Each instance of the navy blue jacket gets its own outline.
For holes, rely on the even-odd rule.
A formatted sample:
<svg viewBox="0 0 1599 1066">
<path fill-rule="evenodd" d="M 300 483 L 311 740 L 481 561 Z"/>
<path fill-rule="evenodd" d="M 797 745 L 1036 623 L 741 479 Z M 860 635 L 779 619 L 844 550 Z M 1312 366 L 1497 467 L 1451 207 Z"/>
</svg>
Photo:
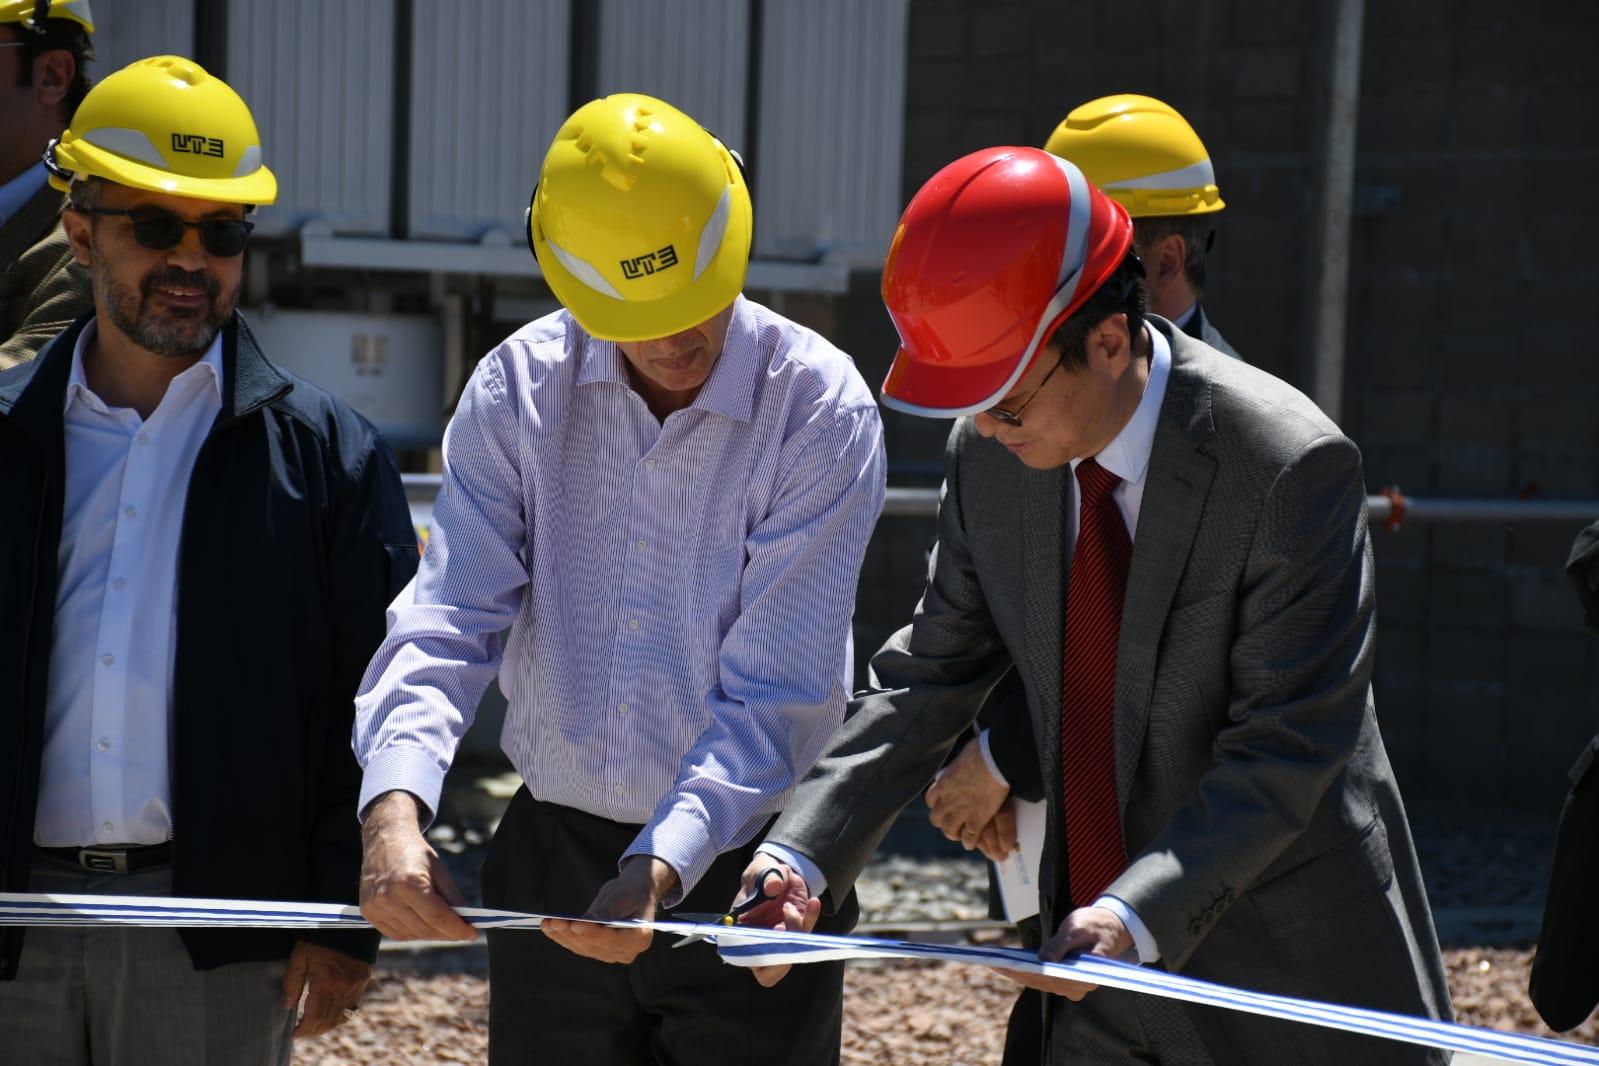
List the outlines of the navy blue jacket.
<svg viewBox="0 0 1599 1066">
<path fill-rule="evenodd" d="M 268 363 L 244 321 L 236 315 L 223 332 L 223 407 L 198 453 L 189 484 L 179 548 L 176 645 L 171 724 L 174 893 L 181 896 L 355 902 L 362 856 L 355 807 L 361 775 L 350 746 L 354 693 L 385 628 L 385 607 L 417 570 L 417 545 L 395 460 L 373 426 L 340 401 Z M 73 350 L 87 316 L 52 341 L 35 360 L 0 374 L 0 890 L 28 891 L 62 529 L 65 470 L 63 406 Z M 181 931 L 196 967 L 286 957 L 296 937 L 286 931 Z M 360 957 L 375 957 L 377 935 L 342 931 L 305 936 Z M 22 930 L 0 929 L 0 980 L 16 975 L 21 952 Z"/>
</svg>

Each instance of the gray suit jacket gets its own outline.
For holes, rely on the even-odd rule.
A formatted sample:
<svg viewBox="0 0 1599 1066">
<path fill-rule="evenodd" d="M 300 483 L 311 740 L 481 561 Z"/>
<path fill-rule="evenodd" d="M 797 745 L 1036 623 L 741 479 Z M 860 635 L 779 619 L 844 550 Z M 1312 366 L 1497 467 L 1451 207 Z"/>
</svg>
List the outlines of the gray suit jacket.
<svg viewBox="0 0 1599 1066">
<path fill-rule="evenodd" d="M 46 185 L 0 227 L 0 371 L 32 359 L 44 345 L 93 308 L 92 284 L 87 268 L 77 263 L 59 220 L 64 195 Z"/>
<path fill-rule="evenodd" d="M 1280 381 L 1152 319 L 1172 345 L 1173 361 L 1146 483 L 1126 594 L 1116 677 L 1117 779 L 1130 865 L 1108 890 L 1128 903 L 1151 929 L 1167 968 L 1234 985 L 1436 1017 L 1450 1016 L 1447 985 L 1402 803 L 1378 731 L 1370 690 L 1374 621 L 1373 571 L 1359 451 L 1308 399 Z M 815 859 L 834 893 L 851 886 L 899 809 L 923 790 L 998 678 L 1013 664 L 1026 692 L 1048 804 L 1048 842 L 1040 880 L 1042 920 L 1052 931 L 1074 904 L 1066 892 L 1060 748 L 1066 511 L 1075 484 L 1068 468 L 1033 472 L 962 420 L 950 437 L 937 548 L 914 624 L 894 636 L 872 661 L 882 691 L 860 698 L 827 755 L 801 784 L 770 837 Z M 1189 1014 L 1218 1062 L 1278 1064 L 1444 1061 L 1418 1049 L 1207 1008 Z"/>
</svg>

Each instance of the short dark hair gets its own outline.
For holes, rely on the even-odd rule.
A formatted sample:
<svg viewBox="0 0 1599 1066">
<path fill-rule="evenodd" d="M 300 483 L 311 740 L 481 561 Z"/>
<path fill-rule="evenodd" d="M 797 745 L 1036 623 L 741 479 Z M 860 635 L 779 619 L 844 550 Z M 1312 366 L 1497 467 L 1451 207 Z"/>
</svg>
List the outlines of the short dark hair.
<svg viewBox="0 0 1599 1066">
<path fill-rule="evenodd" d="M 1134 220 L 1135 240 L 1146 249 L 1174 234 L 1183 237 L 1185 245 L 1184 273 L 1189 283 L 1197 291 L 1202 291 L 1206 283 L 1206 261 L 1215 237 L 1214 215 L 1208 213 L 1198 215 L 1145 217 Z"/>
<path fill-rule="evenodd" d="M 75 178 L 71 183 L 68 190 L 68 209 L 82 211 L 91 210 L 99 206 L 102 201 L 102 196 L 105 179 L 93 176 Z"/>
<path fill-rule="evenodd" d="M 1086 339 L 1091 331 L 1113 315 L 1125 314 L 1130 338 L 1136 351 L 1138 338 L 1147 310 L 1147 292 L 1143 281 L 1145 272 L 1141 260 L 1130 247 L 1118 267 L 1078 310 L 1060 324 L 1051 340 L 1059 346 L 1061 359 L 1069 371 L 1087 366 Z"/>
<path fill-rule="evenodd" d="M 35 59 L 44 52 L 56 50 L 67 50 L 75 60 L 74 77 L 62 102 L 61 118 L 64 123 L 71 123 L 77 108 L 89 91 L 90 83 L 87 71 L 88 62 L 94 57 L 94 50 L 88 34 L 80 23 L 69 19 L 54 18 L 43 20 L 42 30 L 34 30 L 20 24 L 14 24 L 23 47 L 19 49 L 19 61 L 16 85 L 24 87 L 32 84 L 32 70 Z"/>
</svg>

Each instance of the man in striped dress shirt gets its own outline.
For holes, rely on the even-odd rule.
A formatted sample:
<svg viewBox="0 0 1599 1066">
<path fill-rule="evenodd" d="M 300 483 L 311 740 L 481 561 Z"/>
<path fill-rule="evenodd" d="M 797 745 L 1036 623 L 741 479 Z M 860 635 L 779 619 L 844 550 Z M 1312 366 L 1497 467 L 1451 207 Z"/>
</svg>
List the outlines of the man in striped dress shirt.
<svg viewBox="0 0 1599 1066">
<path fill-rule="evenodd" d="M 525 781 L 498 829 L 483 873 L 485 903 L 520 910 L 610 918 L 651 917 L 660 909 L 717 910 L 753 851 L 753 842 L 841 723 L 846 697 L 841 671 L 859 566 L 885 495 L 879 411 L 849 359 L 821 338 L 739 295 L 749 258 L 752 210 L 737 159 L 689 117 L 648 96 L 614 96 L 585 105 L 564 124 L 546 157 L 529 213 L 529 241 L 563 310 L 524 327 L 480 361 L 446 434 L 444 479 L 421 572 L 391 607 L 388 637 L 369 668 L 357 704 L 355 748 L 365 770 L 363 911 L 395 938 L 471 937 L 474 933 L 446 904 L 458 897 L 420 831 L 437 809 L 443 777 L 483 690 L 497 673 L 510 707 L 501 743 Z M 739 1061 L 836 1062 L 841 1022 L 841 966 L 816 966 L 796 989 L 763 989 L 701 944 L 674 951 L 643 932 L 552 920 L 539 933 L 491 932 L 490 1061 L 695 1062 L 720 1052 Z"/>
</svg>

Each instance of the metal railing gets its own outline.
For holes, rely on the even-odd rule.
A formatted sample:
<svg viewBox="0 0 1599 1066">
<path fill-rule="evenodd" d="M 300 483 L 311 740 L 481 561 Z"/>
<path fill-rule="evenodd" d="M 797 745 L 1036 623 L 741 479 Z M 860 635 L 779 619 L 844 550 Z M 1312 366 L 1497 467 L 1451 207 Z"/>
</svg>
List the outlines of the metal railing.
<svg viewBox="0 0 1599 1066">
<path fill-rule="evenodd" d="M 1367 498 L 1370 520 L 1394 532 L 1407 524 L 1458 524 L 1589 523 L 1599 519 L 1599 500 L 1582 500 L 1409 497 L 1393 486 Z M 889 487 L 884 506 L 884 517 L 934 518 L 937 513 L 939 490 L 934 488 Z M 429 514 L 443 477 L 438 474 L 406 474 L 402 476 L 414 514 Z"/>
</svg>

